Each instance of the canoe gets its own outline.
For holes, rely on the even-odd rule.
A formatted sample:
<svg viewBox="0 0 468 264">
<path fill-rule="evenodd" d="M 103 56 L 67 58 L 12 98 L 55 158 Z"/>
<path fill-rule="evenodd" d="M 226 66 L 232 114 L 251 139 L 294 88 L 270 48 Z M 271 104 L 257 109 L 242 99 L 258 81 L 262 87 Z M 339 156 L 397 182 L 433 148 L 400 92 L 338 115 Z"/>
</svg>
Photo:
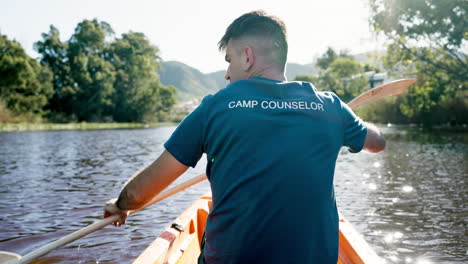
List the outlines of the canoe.
<svg viewBox="0 0 468 264">
<path fill-rule="evenodd" d="M 211 193 L 207 193 L 194 202 L 192 205 L 179 215 L 171 225 L 147 248 L 144 251 L 132 264 L 189 264 L 197 263 L 198 256 L 200 255 L 200 243 L 204 230 L 208 214 L 212 204 Z M 344 264 L 381 263 L 382 261 L 375 252 L 347 220 L 340 213 L 339 227 L 340 231 L 339 238 L 339 257 L 338 264 Z"/>
</svg>

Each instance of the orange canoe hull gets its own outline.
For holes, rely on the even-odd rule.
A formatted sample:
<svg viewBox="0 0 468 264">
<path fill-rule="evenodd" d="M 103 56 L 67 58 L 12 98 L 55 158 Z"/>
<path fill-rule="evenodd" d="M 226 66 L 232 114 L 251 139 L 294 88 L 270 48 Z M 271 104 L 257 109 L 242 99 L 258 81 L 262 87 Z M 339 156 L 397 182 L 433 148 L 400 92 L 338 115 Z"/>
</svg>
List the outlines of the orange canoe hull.
<svg viewBox="0 0 468 264">
<path fill-rule="evenodd" d="M 188 208 L 177 217 L 174 222 L 179 226 L 175 227 L 170 226 L 132 263 L 136 264 L 189 264 L 197 263 L 198 256 L 200 255 L 200 244 L 206 223 L 207 216 L 212 204 L 210 192 L 197 200 Z M 375 252 L 344 217 L 340 214 L 339 258 L 338 263 L 348 264 L 375 263 L 381 263 L 382 261 Z"/>
</svg>

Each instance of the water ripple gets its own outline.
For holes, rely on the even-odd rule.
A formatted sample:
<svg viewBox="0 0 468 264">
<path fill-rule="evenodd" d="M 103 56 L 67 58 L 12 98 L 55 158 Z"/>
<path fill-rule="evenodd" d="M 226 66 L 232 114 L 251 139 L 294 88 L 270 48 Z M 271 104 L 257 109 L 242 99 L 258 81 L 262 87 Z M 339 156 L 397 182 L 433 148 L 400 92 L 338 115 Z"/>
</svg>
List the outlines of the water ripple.
<svg viewBox="0 0 468 264">
<path fill-rule="evenodd" d="M 376 155 L 366 153 L 352 154 L 343 149 L 338 160 L 335 183 L 337 202 L 340 209 L 376 250 L 389 263 L 468 263 L 466 247 L 468 243 L 466 233 L 468 222 L 467 194 L 468 158 L 468 141 L 466 135 L 428 132 L 393 125 L 382 128 L 388 139 L 387 149 L 384 153 Z M 0 133 L 0 222 L 0 250 L 24 254 L 100 219 L 104 201 L 117 196 L 122 186 L 130 175 L 151 162 L 163 151 L 163 144 L 175 127 L 164 127 L 155 129 L 129 130 L 71 131 Z M 108 226 L 43 257 L 40 263 L 131 263 L 181 211 L 209 189 L 209 184 L 204 182 L 131 216 L 126 225 L 119 228 Z M 176 181 L 181 182 L 204 171 L 205 162 L 203 158 L 201 164 Z"/>
</svg>

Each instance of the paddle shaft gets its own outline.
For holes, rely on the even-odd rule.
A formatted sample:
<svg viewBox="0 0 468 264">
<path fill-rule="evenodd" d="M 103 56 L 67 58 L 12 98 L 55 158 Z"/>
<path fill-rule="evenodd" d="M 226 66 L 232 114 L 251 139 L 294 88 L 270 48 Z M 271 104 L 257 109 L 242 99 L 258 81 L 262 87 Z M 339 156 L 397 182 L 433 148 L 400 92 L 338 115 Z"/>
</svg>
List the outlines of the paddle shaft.
<svg viewBox="0 0 468 264">
<path fill-rule="evenodd" d="M 19 264 L 28 263 L 52 251 L 76 240 L 83 237 L 108 225 L 111 224 L 119 219 L 119 215 L 114 215 L 98 221 L 86 227 L 72 233 L 47 245 L 46 245 L 27 254 L 15 261 L 8 263 L 15 264 Z M 206 179 L 206 174 L 201 174 L 162 192 L 153 198 L 148 204 L 141 208 L 130 212 L 132 214 L 145 208 L 164 199 L 188 188 Z"/>
<path fill-rule="evenodd" d="M 33 260 L 42 256 L 56 249 L 74 241 L 93 232 L 102 228 L 118 220 L 119 216 L 114 214 L 113 216 L 103 219 L 88 226 L 75 232 L 53 242 L 45 246 L 35 250 L 25 255 L 18 260 L 11 262 L 15 264 L 24 263 L 28 263 Z"/>
<path fill-rule="evenodd" d="M 116 215 L 101 220 L 75 232 L 27 254 L 15 262 L 11 262 L 16 264 L 23 263 L 27 263 L 54 250 L 100 229 L 118 220 L 120 218 Z M 364 104 L 377 100 L 383 97 L 400 94 L 404 92 L 408 87 L 416 81 L 416 79 L 404 79 L 402 80 L 398 80 L 372 89 L 365 92 L 348 103 L 349 107 L 353 109 Z M 208 178 L 203 174 L 202 174 L 162 192 L 156 196 L 147 204 L 143 207 L 137 210 L 131 211 L 130 215 L 145 208 L 164 199 L 188 188 Z"/>
</svg>

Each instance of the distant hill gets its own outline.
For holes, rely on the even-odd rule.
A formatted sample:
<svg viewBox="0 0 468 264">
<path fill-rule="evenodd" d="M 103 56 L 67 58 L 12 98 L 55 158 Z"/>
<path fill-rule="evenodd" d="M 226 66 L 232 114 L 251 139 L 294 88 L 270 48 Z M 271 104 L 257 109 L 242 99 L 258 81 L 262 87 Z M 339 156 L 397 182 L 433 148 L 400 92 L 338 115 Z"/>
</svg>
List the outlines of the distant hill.
<svg viewBox="0 0 468 264">
<path fill-rule="evenodd" d="M 161 64 L 161 68 L 159 72 L 161 82 L 166 85 L 173 85 L 178 90 L 177 97 L 182 101 L 186 101 L 195 98 L 200 98 L 206 96 L 207 94 L 214 93 L 226 85 L 226 81 L 224 85 L 219 79 L 223 80 L 222 74 L 217 72 L 215 73 L 205 74 L 196 69 L 189 66 L 183 63 L 175 61 L 163 61 Z"/>
<path fill-rule="evenodd" d="M 172 85 L 177 88 L 177 96 L 180 101 L 188 101 L 194 98 L 198 98 L 199 99 L 209 94 L 212 94 L 225 87 L 229 83 L 224 78 L 225 74 L 224 70 L 206 74 L 203 73 L 198 70 L 183 63 L 175 61 L 163 61 L 161 64 L 161 68 L 158 73 L 159 73 L 161 82 L 166 85 Z M 287 63 L 286 74 L 288 80 L 293 80 L 297 74 L 314 74 L 315 72 L 313 65 L 304 65 L 293 63 Z"/>
<path fill-rule="evenodd" d="M 189 101 L 193 99 L 200 99 L 209 94 L 213 94 L 226 86 L 228 82 L 224 80 L 225 70 L 205 74 L 194 68 L 180 62 L 174 61 L 163 61 L 161 64 L 161 68 L 159 71 L 161 82 L 166 85 L 173 85 L 177 90 L 177 96 L 180 102 Z M 295 63 L 288 63 L 286 69 L 286 76 L 288 80 L 293 80 L 297 75 L 304 74 L 312 75 L 317 73 L 314 63 L 303 65 Z M 354 55 L 354 57 L 357 61 L 370 64 L 382 69 L 383 66 L 379 57 L 386 52 L 381 51 L 376 52 L 368 52 Z"/>
</svg>

